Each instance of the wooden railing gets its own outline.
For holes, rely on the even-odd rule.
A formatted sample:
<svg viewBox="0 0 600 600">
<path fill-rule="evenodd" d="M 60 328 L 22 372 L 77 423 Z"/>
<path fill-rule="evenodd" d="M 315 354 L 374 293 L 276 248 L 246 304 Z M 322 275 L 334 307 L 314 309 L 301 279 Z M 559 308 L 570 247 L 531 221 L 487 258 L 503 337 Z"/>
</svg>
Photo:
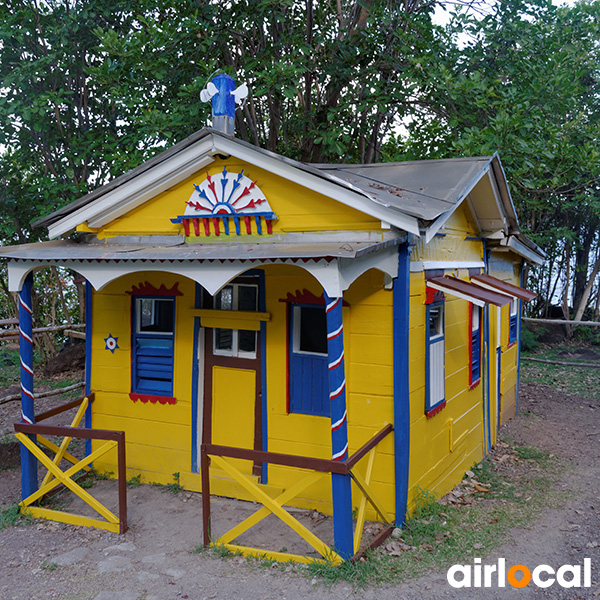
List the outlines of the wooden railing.
<svg viewBox="0 0 600 600">
<path fill-rule="evenodd" d="M 301 492 L 328 474 L 350 475 L 362 494 L 357 514 L 354 541 L 354 555 L 351 560 L 357 560 L 369 548 L 373 549 L 385 541 L 393 530 L 392 519 L 371 489 L 370 484 L 377 445 L 393 431 L 393 426 L 388 424 L 356 452 L 344 461 L 338 461 L 210 444 L 201 444 L 201 461 L 204 545 L 208 546 L 213 543 L 244 554 L 267 557 L 276 560 L 286 561 L 311 562 L 315 560 L 302 556 L 235 545 L 230 542 L 270 514 L 277 516 L 317 551 L 325 560 L 338 564 L 343 560 L 337 553 L 318 538 L 287 511 L 283 507 Z M 262 508 L 213 542 L 211 532 L 210 483 L 209 470 L 211 461 L 226 472 L 262 504 Z M 313 471 L 276 498 L 272 498 L 250 478 L 242 474 L 228 459 L 240 459 Z M 367 503 L 371 504 L 380 517 L 387 525 L 363 550 L 359 552 L 365 520 Z M 368 455 L 369 459 L 365 476 L 360 475 L 354 467 Z"/>
<path fill-rule="evenodd" d="M 20 503 L 21 511 L 32 516 L 66 523 L 96 527 L 119 533 L 125 533 L 127 525 L 126 470 L 125 437 L 124 431 L 117 431 L 81 428 L 78 427 L 87 407 L 93 400 L 93 393 L 85 397 L 49 410 L 36 416 L 36 424 L 18 423 L 14 425 L 16 437 L 48 471 L 42 482 L 41 487 Z M 118 466 L 118 517 L 99 502 L 72 478 L 82 470 L 90 471 L 90 464 L 114 448 L 117 448 Z M 97 519 L 33 505 L 61 485 L 69 489 L 105 519 Z M 81 460 L 66 452 L 72 438 L 99 440 L 106 442 Z M 77 407 L 78 411 L 70 427 L 42 425 L 38 422 Z M 44 436 L 56 436 L 63 437 L 63 441 L 59 447 Z M 63 459 L 74 465 L 63 473 L 60 468 L 60 464 Z M 41 450 L 38 444 L 54 452 L 55 456 L 51 458 Z"/>
</svg>

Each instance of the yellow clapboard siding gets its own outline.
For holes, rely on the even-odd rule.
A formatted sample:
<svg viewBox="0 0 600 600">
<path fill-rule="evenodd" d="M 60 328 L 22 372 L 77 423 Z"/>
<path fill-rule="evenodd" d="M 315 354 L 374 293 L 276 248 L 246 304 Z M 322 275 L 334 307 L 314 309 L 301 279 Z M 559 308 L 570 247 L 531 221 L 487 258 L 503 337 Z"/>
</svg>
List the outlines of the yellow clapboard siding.
<svg viewBox="0 0 600 600">
<path fill-rule="evenodd" d="M 151 446 L 159 448 L 171 448 L 177 450 L 189 450 L 191 446 L 191 432 L 189 426 L 174 424 L 166 420 L 160 422 L 120 417 L 118 416 L 95 414 L 94 419 L 94 428 L 125 431 L 127 443 L 132 443 Z"/>
<path fill-rule="evenodd" d="M 391 335 L 374 336 L 370 335 L 349 333 L 350 335 L 346 334 L 346 338 L 348 338 L 352 347 L 351 354 L 351 362 L 366 364 L 375 364 L 385 366 L 393 366 L 393 340 Z"/>
<path fill-rule="evenodd" d="M 171 475 L 169 482 L 173 482 L 172 474 L 177 472 L 190 471 L 190 466 L 191 458 L 189 449 L 184 451 L 138 444 L 133 444 L 126 442 L 126 458 L 128 468 L 137 471 L 153 472 L 157 474 L 162 474 L 166 476 Z M 116 474 L 117 468 L 116 462 L 100 461 L 93 466 L 102 472 L 111 471 Z M 94 442 L 92 447 L 95 448 Z"/>
<path fill-rule="evenodd" d="M 109 415 L 155 422 L 167 422 L 189 426 L 191 422 L 191 409 L 190 404 L 178 401 L 175 405 L 155 403 L 143 403 L 139 401 L 133 402 L 127 394 L 103 393 L 96 393 L 93 405 L 93 415 Z"/>
<path fill-rule="evenodd" d="M 374 336 L 384 335 L 387 336 L 391 333 L 390 324 L 392 321 L 392 307 L 373 305 L 362 305 L 351 306 L 349 328 L 352 334 L 362 334 Z"/>
<path fill-rule="evenodd" d="M 331 438 L 331 423 L 329 418 L 297 414 L 284 414 L 272 413 L 269 418 L 269 425 L 272 437 L 283 439 L 293 439 L 302 440 L 306 442 L 313 442 L 320 445 L 325 445 L 330 444 Z"/>
<path fill-rule="evenodd" d="M 393 397 L 354 393 L 347 393 L 347 406 L 350 424 L 355 423 L 376 423 L 393 422 Z"/>
<path fill-rule="evenodd" d="M 393 369 L 390 365 L 367 364 L 365 365 L 360 365 L 360 369 L 351 369 L 346 371 L 347 388 L 355 393 L 370 394 L 374 394 L 380 396 L 393 395 Z M 353 366 L 358 366 L 358 363 L 353 363 Z"/>
</svg>

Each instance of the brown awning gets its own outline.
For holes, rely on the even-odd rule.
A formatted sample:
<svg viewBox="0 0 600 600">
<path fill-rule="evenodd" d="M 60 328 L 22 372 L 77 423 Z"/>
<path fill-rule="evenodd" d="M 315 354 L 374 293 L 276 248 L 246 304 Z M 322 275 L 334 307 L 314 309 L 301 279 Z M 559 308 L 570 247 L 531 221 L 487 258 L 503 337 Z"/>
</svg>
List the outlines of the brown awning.
<svg viewBox="0 0 600 600">
<path fill-rule="evenodd" d="M 488 303 L 498 306 L 503 306 L 508 304 L 512 301 L 512 296 L 507 295 L 490 290 L 475 284 L 445 275 L 427 280 L 427 286 L 434 289 L 444 292 L 469 301 L 479 306 L 483 306 Z"/>
<path fill-rule="evenodd" d="M 477 285 L 495 292 L 499 292 L 503 294 L 529 302 L 537 296 L 537 294 L 533 292 L 486 274 L 481 274 L 471 277 L 471 281 Z"/>
</svg>

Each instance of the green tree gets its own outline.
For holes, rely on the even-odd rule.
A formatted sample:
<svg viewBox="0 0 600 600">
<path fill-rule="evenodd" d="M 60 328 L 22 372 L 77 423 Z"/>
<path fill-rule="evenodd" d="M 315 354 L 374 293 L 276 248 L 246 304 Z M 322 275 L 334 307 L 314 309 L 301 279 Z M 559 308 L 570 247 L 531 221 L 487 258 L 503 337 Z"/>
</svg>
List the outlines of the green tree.
<svg viewBox="0 0 600 600">
<path fill-rule="evenodd" d="M 555 7 L 541 0 L 527 3 L 519 1 L 497 3 L 485 18 L 477 18 L 471 13 L 457 12 L 446 29 L 438 29 L 434 45 L 413 64 L 414 76 L 419 82 L 420 107 L 406 125 L 406 134 L 387 145 L 387 158 L 425 158 L 486 155 L 499 152 L 510 182 L 513 195 L 524 229 L 549 251 L 550 259 L 546 270 L 537 273 L 540 289 L 547 303 L 557 277 L 564 277 L 564 290 L 571 295 L 569 303 L 581 308 L 589 278 L 590 251 L 598 246 L 600 221 L 600 129 L 599 76 L 600 2 L 583 2 L 572 7 Z M 590 274 L 596 276 L 598 269 L 593 267 Z"/>
</svg>

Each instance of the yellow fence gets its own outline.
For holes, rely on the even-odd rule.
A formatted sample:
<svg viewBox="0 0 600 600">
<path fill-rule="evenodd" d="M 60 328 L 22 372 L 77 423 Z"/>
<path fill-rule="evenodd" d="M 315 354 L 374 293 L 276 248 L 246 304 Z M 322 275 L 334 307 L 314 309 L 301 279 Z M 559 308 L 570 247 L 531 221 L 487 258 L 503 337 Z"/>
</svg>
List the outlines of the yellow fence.
<svg viewBox="0 0 600 600">
<path fill-rule="evenodd" d="M 47 471 L 38 490 L 20 502 L 21 512 L 36 517 L 78 525 L 91 526 L 123 534 L 127 530 L 125 435 L 123 431 L 95 430 L 78 427 L 94 395 L 91 395 L 36 416 L 36 424 L 18 423 L 14 425 L 16 437 Z M 118 458 L 119 516 L 115 515 L 73 479 L 80 471 L 90 471 L 90 464 L 113 449 L 117 450 Z M 98 519 L 34 505 L 60 485 L 69 489 L 94 510 L 104 519 Z M 104 440 L 103 444 L 92 453 L 80 460 L 66 451 L 73 438 Z M 39 425 L 40 421 L 75 407 L 79 407 L 70 427 L 62 427 Z M 46 435 L 63 437 L 62 443 L 58 446 L 48 439 Z M 65 471 L 61 471 L 60 464 L 64 460 L 74 465 Z M 40 447 L 41 446 L 55 453 L 53 458 L 49 457 Z"/>
<path fill-rule="evenodd" d="M 367 547 L 373 548 L 382 543 L 393 530 L 392 519 L 371 489 L 371 480 L 378 443 L 394 430 L 392 425 L 388 425 L 346 461 L 336 461 L 208 444 L 203 444 L 201 449 L 204 545 L 214 544 L 245 555 L 257 556 L 279 561 L 292 561 L 304 563 L 319 562 L 342 563 L 343 558 L 286 510 L 284 506 L 306 489 L 331 473 L 350 475 L 361 493 L 354 534 L 354 561 L 362 555 L 360 550 L 364 528 L 367 504 L 371 504 L 383 522 L 388 525 Z M 209 470 L 211 463 L 226 472 L 258 501 L 263 505 L 258 511 L 224 534 L 213 540 L 211 536 L 210 507 L 210 483 Z M 276 515 L 323 557 L 318 559 L 300 555 L 255 548 L 231 543 L 270 514 Z M 232 463 L 234 459 L 243 459 L 304 469 L 312 471 L 276 498 L 272 498 L 248 476 L 240 472 Z M 364 457 L 368 458 L 365 476 L 360 475 L 355 467 Z"/>
</svg>

